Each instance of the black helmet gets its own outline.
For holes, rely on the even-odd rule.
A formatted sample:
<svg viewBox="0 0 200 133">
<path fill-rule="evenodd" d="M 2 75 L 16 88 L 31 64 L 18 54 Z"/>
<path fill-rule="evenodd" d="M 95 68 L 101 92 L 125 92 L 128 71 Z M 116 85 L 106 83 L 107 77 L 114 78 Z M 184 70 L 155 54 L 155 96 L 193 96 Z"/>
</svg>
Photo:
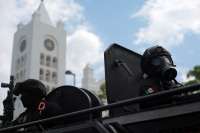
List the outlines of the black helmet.
<svg viewBox="0 0 200 133">
<path fill-rule="evenodd" d="M 166 80 L 171 80 L 175 78 L 177 74 L 177 72 L 175 68 L 174 68 L 175 66 L 171 57 L 171 55 L 167 50 L 162 47 L 157 45 L 149 48 L 145 51 L 141 59 L 141 67 L 142 71 L 148 75 L 155 75 L 160 77 L 158 78 L 162 78 Z"/>
<path fill-rule="evenodd" d="M 35 94 L 41 97 L 42 98 L 46 96 L 46 89 L 44 84 L 38 80 L 32 79 L 27 79 L 29 80 L 25 80 L 24 82 L 19 82 L 15 85 L 14 89 L 13 94 L 17 96 L 20 94 L 25 93 L 30 93 Z"/>
</svg>

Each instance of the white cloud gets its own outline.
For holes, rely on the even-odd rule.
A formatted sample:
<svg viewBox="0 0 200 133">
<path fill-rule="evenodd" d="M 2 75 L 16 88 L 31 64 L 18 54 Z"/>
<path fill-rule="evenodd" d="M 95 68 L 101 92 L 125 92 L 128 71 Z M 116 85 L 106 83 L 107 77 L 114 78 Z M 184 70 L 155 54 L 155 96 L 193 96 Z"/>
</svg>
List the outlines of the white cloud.
<svg viewBox="0 0 200 133">
<path fill-rule="evenodd" d="M 180 75 L 181 82 L 187 82 L 194 79 L 194 77 L 187 78 L 187 74 L 189 71 L 189 69 L 184 67 L 177 67 L 177 70 Z"/>
<path fill-rule="evenodd" d="M 45 4 L 49 13 L 52 18 L 52 20 L 63 19 L 63 21 L 80 21 L 85 19 L 84 14 L 83 16 L 84 7 L 83 7 L 79 4 L 75 2 L 73 1 L 75 0 L 57 0 L 56 2 L 54 1 L 50 1 Z"/>
<path fill-rule="evenodd" d="M 93 64 L 97 64 L 103 62 L 103 50 L 102 52 L 103 44 L 100 38 L 96 35 L 89 31 L 88 30 L 86 27 L 80 26 L 75 32 L 75 33 L 70 36 L 68 36 L 67 41 L 67 69 L 69 69 L 76 74 L 76 79 L 78 82 L 79 83 L 76 85 L 80 85 L 81 80 L 83 76 L 83 70 L 87 63 Z"/>
<path fill-rule="evenodd" d="M 139 32 L 135 34 L 137 38 L 137 39 L 133 41 L 136 45 L 140 44 L 145 43 L 152 45 L 161 45 L 165 47 L 169 47 L 172 45 L 177 45 L 181 44 L 184 39 L 185 33 L 187 32 L 191 32 L 191 31 L 196 34 L 200 34 L 200 1 L 196 0 L 189 0 L 191 1 L 183 0 L 148 0 L 139 11 L 131 16 L 133 18 L 137 17 L 141 17 L 145 19 L 149 23 L 147 27 L 140 28 Z"/>
</svg>

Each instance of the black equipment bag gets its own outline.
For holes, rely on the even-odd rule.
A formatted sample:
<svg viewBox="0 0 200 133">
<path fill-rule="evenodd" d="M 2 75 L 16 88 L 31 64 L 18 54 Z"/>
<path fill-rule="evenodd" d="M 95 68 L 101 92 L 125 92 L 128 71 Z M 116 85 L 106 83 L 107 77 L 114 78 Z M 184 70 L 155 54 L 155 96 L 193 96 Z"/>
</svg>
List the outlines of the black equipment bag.
<svg viewBox="0 0 200 133">
<path fill-rule="evenodd" d="M 64 114 L 70 113 L 82 110 L 87 109 L 92 107 L 92 101 L 89 95 L 84 91 L 83 90 L 73 86 L 60 86 L 49 93 L 46 97 L 46 101 L 53 102 L 58 104 L 62 110 Z M 84 115 L 75 117 L 71 117 L 64 119 L 65 124 L 71 124 L 86 121 L 88 121 L 92 119 L 92 114 L 86 114 L 88 115 Z"/>
<path fill-rule="evenodd" d="M 106 90 L 108 103 L 114 103 L 118 101 L 122 101 L 128 99 L 134 98 L 139 96 L 139 89 L 140 83 L 143 79 L 143 73 L 140 66 L 141 56 L 141 55 L 117 44 L 113 44 L 109 47 L 108 47 L 104 53 L 105 68 L 106 86 Z M 108 114 L 112 115 L 121 114 L 127 112 L 131 112 L 139 110 L 139 104 L 133 104 L 135 105 L 126 106 L 120 108 L 110 109 Z"/>
</svg>

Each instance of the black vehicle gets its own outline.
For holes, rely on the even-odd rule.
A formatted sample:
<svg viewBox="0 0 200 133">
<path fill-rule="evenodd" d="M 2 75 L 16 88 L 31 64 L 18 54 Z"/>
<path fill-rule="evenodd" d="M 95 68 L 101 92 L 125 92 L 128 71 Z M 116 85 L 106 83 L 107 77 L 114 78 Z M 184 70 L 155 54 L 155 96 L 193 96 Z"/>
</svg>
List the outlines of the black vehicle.
<svg viewBox="0 0 200 133">
<path fill-rule="evenodd" d="M 200 94 L 186 95 L 180 98 L 179 102 L 144 109 L 140 109 L 139 104 L 145 101 L 187 92 L 200 89 L 200 84 L 198 84 L 166 91 L 144 96 L 139 97 L 139 88 L 140 83 L 143 79 L 143 74 L 140 65 L 141 55 L 123 47 L 117 44 L 112 44 L 104 53 L 105 68 L 106 84 L 106 88 L 108 105 L 101 106 L 97 97 L 86 89 L 69 86 L 62 86 L 57 88 L 47 95 L 46 100 L 48 101 L 55 102 L 64 110 L 65 114 L 58 116 L 31 122 L 15 126 L 8 126 L 0 129 L 0 132 L 8 132 L 14 129 L 19 129 L 32 126 L 38 126 L 38 132 L 55 133 L 112 133 L 171 133 L 200 133 Z M 11 101 L 9 106 L 4 107 L 4 116 L 0 116 L 5 126 L 8 121 L 12 120 L 12 117 L 14 101 Z M 45 130 L 40 127 L 41 122 L 42 123 L 59 119 L 65 120 L 65 124 L 60 126 Z M 109 110 L 110 117 L 102 118 L 101 114 L 102 110 Z M 2 84 L 2 87 L 10 87 L 10 91 L 9 95 L 11 98 L 13 82 L 9 84 Z"/>
</svg>

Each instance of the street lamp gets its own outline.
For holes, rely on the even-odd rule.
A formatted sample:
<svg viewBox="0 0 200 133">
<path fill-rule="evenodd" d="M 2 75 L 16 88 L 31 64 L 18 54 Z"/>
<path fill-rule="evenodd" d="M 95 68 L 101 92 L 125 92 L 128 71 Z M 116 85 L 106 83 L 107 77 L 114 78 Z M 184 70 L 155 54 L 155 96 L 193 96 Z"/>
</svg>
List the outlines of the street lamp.
<svg viewBox="0 0 200 133">
<path fill-rule="evenodd" d="M 75 74 L 73 73 L 69 70 L 68 69 L 65 73 L 65 74 L 72 75 L 74 76 L 74 85 L 75 87 Z"/>
</svg>

